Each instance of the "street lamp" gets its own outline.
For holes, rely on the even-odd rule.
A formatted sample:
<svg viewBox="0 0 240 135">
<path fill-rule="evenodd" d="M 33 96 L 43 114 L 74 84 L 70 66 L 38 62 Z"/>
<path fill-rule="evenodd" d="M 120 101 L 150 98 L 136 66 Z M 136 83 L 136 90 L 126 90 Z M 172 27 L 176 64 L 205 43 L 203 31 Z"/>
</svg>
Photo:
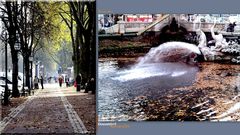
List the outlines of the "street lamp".
<svg viewBox="0 0 240 135">
<path fill-rule="evenodd" d="M 20 38 L 18 33 L 16 33 L 16 41 L 14 47 L 14 48 L 17 52 L 18 53 L 19 52 L 21 48 L 19 38 Z M 24 58 L 23 60 L 23 76 L 22 80 L 23 78 L 22 82 L 23 80 L 22 92 L 25 93 L 24 86 Z"/>
<path fill-rule="evenodd" d="M 25 87 L 24 89 L 25 85 L 25 78 L 24 75 L 25 77 L 24 73 L 25 75 L 24 71 L 25 73 L 24 69 L 25 71 L 24 67 L 25 69 L 24 64 L 24 56 L 23 59 L 23 83 L 22 92 L 25 97 Z"/>
<path fill-rule="evenodd" d="M 39 65 L 38 57 L 36 57 L 35 62 L 35 76 L 38 77 L 38 63 Z"/>
<path fill-rule="evenodd" d="M 7 77 L 8 76 L 7 72 L 8 74 L 7 69 L 8 65 L 6 64 L 8 64 L 7 57 L 7 51 L 8 39 L 7 41 L 8 37 L 8 33 L 6 31 L 5 33 L 5 79 L 6 77 L 5 81 L 5 85 L 4 100 L 4 104 L 7 105 L 8 105 L 9 102 L 8 97 L 9 99 L 9 94 L 7 80 L 8 80 Z"/>
<path fill-rule="evenodd" d="M 33 87 L 33 82 L 32 69 L 33 56 L 32 55 L 29 57 L 30 65 L 31 68 L 30 71 L 31 82 L 30 80 L 31 84 L 30 86 L 31 88 L 29 90 L 29 96 L 31 94 L 31 90 Z"/>
<path fill-rule="evenodd" d="M 14 46 L 14 49 L 17 51 L 21 50 L 20 49 L 20 45 L 17 41 Z"/>
<path fill-rule="evenodd" d="M 16 33 L 16 41 L 14 45 L 14 48 L 17 53 L 17 58 L 18 56 L 18 52 L 19 52 L 21 48 L 19 40 L 19 35 L 20 34 Z"/>
<path fill-rule="evenodd" d="M 4 100 L 4 104 L 7 105 L 8 105 L 9 101 L 9 95 L 8 84 L 7 80 L 8 82 L 8 68 L 7 70 L 8 66 L 8 58 L 7 60 L 8 56 L 7 53 L 8 49 L 7 48 L 9 37 L 8 33 L 6 32 L 4 32 L 5 46 L 5 79 L 6 77 L 5 81 L 5 85 Z M 17 41 L 16 43 L 15 41 L 14 47 L 15 51 L 19 52 L 18 51 L 20 50 L 20 46 Z"/>
<path fill-rule="evenodd" d="M 41 65 L 40 70 L 41 68 L 41 74 L 44 78 L 44 65 Z"/>
</svg>

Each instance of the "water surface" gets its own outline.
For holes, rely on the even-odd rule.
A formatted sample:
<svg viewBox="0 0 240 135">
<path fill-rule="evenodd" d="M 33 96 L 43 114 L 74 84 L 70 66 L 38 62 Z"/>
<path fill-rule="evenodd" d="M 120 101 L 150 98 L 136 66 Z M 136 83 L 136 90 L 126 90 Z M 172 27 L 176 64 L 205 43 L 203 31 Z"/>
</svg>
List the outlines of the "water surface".
<svg viewBox="0 0 240 135">
<path fill-rule="evenodd" d="M 128 113 L 125 109 L 121 107 L 122 103 L 135 98 L 139 96 L 145 96 L 150 99 L 155 99 L 161 96 L 165 91 L 169 91 L 173 89 L 178 87 L 189 86 L 194 82 L 196 74 L 199 70 L 197 66 L 193 66 L 182 63 L 156 63 L 144 64 L 139 66 L 133 65 L 125 65 L 129 68 L 122 68 L 122 66 L 118 65 L 119 61 L 115 60 L 107 60 L 99 62 L 99 77 L 98 108 L 100 120 L 129 120 Z"/>
</svg>

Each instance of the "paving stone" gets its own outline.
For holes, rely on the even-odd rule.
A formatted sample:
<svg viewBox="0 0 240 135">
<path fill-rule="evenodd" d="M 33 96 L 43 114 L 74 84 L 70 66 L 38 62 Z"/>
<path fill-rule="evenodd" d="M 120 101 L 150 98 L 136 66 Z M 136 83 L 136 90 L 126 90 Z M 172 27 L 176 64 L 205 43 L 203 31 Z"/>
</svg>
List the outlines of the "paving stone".
<svg viewBox="0 0 240 135">
<path fill-rule="evenodd" d="M 39 89 L 31 99 L 24 102 L 20 108 L 17 108 L 18 112 L 11 118 L 6 118 L 7 123 L 4 129 L 2 129 L 2 133 L 83 133 L 88 132 L 84 124 L 77 114 L 74 109 L 65 96 L 64 92 L 64 88 L 55 87 L 50 84 L 51 88 L 46 86 L 44 90 Z M 2 128 L 2 121 L 1 126 Z"/>
</svg>

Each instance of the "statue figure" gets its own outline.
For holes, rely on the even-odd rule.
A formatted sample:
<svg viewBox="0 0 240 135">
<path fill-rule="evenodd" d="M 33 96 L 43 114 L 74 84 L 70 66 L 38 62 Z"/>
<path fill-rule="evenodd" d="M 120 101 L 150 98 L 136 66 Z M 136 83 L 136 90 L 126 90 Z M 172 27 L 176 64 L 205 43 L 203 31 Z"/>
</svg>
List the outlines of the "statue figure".
<svg viewBox="0 0 240 135">
<path fill-rule="evenodd" d="M 210 41 L 207 43 L 207 39 L 205 34 L 200 28 L 196 30 L 196 33 L 198 37 L 197 38 L 199 45 L 198 43 L 198 48 L 199 48 L 205 60 L 215 60 L 216 58 L 216 56 L 223 56 L 223 53 L 221 51 L 226 48 L 228 48 L 228 44 L 229 45 L 226 41 L 226 40 L 223 36 L 222 34 L 215 34 L 214 32 L 215 22 L 214 24 L 211 28 L 211 34 L 214 40 Z M 211 42 L 216 44 L 214 45 L 216 46 L 211 47 L 211 48 L 206 45 Z"/>
<path fill-rule="evenodd" d="M 215 47 L 211 48 L 213 49 L 211 50 L 220 51 L 223 49 L 228 47 L 228 42 L 227 44 L 225 37 L 224 39 L 222 34 L 215 34 L 214 32 L 215 22 L 214 24 L 211 28 L 211 34 L 215 42 Z"/>
<path fill-rule="evenodd" d="M 202 53 L 205 60 L 209 60 L 213 58 L 211 56 L 213 55 L 211 50 L 207 45 L 207 39 L 205 34 L 201 29 L 197 29 L 196 31 L 198 43 L 198 46 Z"/>
<path fill-rule="evenodd" d="M 198 39 L 199 43 L 198 47 L 200 48 L 207 47 L 207 41 L 205 33 L 200 29 L 197 29 L 196 31 L 197 37 L 197 41 Z"/>
</svg>

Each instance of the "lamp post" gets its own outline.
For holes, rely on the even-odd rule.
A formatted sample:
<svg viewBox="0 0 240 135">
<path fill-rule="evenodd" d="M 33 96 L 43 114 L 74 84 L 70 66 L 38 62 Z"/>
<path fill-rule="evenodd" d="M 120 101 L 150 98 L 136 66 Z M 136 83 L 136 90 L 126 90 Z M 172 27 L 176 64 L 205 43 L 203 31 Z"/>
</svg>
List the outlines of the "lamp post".
<svg viewBox="0 0 240 135">
<path fill-rule="evenodd" d="M 36 58 L 35 63 L 35 76 L 38 77 L 38 65 L 39 63 L 38 58 Z"/>
<path fill-rule="evenodd" d="M 8 43 L 6 42 L 8 42 L 7 37 L 8 39 L 8 35 L 9 34 L 5 33 L 5 40 L 6 38 L 5 45 L 5 79 L 6 77 L 5 81 L 5 85 L 4 100 L 4 105 L 8 105 L 9 104 L 9 100 L 8 97 L 9 99 L 9 94 L 7 80 L 8 80 L 7 78 L 8 74 L 7 76 L 8 71 L 7 73 L 7 65 L 8 67 L 7 63 L 8 65 L 7 58 L 7 47 Z"/>
<path fill-rule="evenodd" d="M 31 89 L 33 89 L 33 82 L 32 69 L 33 56 L 32 55 L 29 57 L 30 65 L 30 72 L 29 70 L 30 74 L 31 80 L 30 78 L 31 81 L 29 82 L 31 82 L 29 90 L 29 96 L 31 93 Z"/>
<path fill-rule="evenodd" d="M 4 100 L 4 104 L 7 105 L 9 104 L 9 97 L 8 82 L 7 84 L 8 78 L 8 61 L 7 57 L 8 59 L 7 51 L 8 51 L 7 47 L 8 43 L 8 37 L 9 39 L 8 34 L 7 32 L 3 33 L 5 34 L 5 38 L 4 36 L 5 42 L 5 79 L 6 77 L 5 81 L 5 85 Z M 20 49 L 20 46 L 17 41 L 16 43 L 15 41 L 14 48 L 16 52 L 17 50 L 17 54 Z"/>
<path fill-rule="evenodd" d="M 24 89 L 25 85 L 25 76 L 24 78 L 25 74 L 24 76 L 25 72 L 24 69 L 25 71 L 24 66 L 24 55 L 23 57 L 23 83 L 22 92 L 25 97 L 25 87 Z"/>
<path fill-rule="evenodd" d="M 19 39 L 20 37 L 19 38 L 19 33 L 16 33 L 16 40 L 14 46 L 14 48 L 17 53 L 17 58 L 18 56 L 18 52 L 19 52 L 21 48 Z M 24 86 L 24 81 L 23 83 L 23 88 Z"/>
<path fill-rule="evenodd" d="M 19 35 L 20 34 L 16 33 L 16 41 L 14 45 L 14 48 L 17 53 L 17 58 L 18 56 L 18 52 L 19 52 L 21 48 L 20 47 L 19 39 Z"/>
<path fill-rule="evenodd" d="M 41 76 L 44 77 L 44 65 L 41 65 L 40 68 L 41 72 Z"/>
</svg>

